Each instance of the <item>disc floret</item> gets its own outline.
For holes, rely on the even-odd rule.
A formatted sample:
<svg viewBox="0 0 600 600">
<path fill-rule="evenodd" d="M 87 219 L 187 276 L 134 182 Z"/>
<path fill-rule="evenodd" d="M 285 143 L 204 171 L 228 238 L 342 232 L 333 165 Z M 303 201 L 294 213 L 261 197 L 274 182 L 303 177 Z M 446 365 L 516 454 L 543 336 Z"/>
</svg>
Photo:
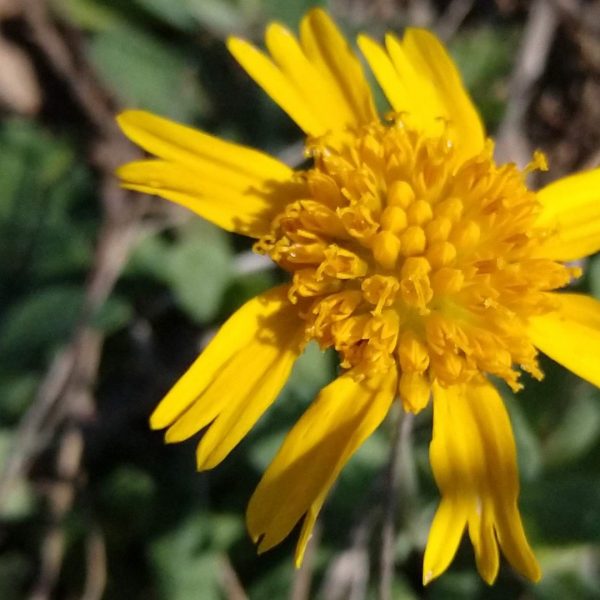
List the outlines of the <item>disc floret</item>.
<svg viewBox="0 0 600 600">
<path fill-rule="evenodd" d="M 433 379 L 444 386 L 467 382 L 486 372 L 503 378 L 513 389 L 518 389 L 519 367 L 538 378 L 542 376 L 536 360 L 536 350 L 523 332 L 528 317 L 553 309 L 546 292 L 566 285 L 578 273 L 560 263 L 536 257 L 536 251 L 547 233 L 535 226 L 540 207 L 535 194 L 526 188 L 524 172 L 512 164 L 495 165 L 491 142 L 477 155 L 461 163 L 452 143 L 443 135 L 431 138 L 407 127 L 400 117 L 388 125 L 374 124 L 364 129 L 351 145 L 340 148 L 328 145 L 326 138 L 313 140 L 308 151 L 314 166 L 297 174 L 305 184 L 306 197 L 292 202 L 274 219 L 270 233 L 259 240 L 255 247 L 293 275 L 289 295 L 305 323 L 305 338 L 316 340 L 322 348 L 334 347 L 341 356 L 341 366 L 363 378 L 395 368 L 399 371 L 399 393 L 407 410 L 418 411 L 427 403 Z M 531 167 L 544 167 L 542 155 L 536 154 Z"/>
</svg>

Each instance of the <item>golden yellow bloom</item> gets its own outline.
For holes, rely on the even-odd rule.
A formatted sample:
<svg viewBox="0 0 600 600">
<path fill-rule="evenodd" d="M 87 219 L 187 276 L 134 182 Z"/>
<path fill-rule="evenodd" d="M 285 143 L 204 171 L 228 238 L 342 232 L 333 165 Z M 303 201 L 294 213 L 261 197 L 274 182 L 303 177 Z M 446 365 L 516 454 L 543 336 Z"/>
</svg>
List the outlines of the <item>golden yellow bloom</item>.
<svg viewBox="0 0 600 600">
<path fill-rule="evenodd" d="M 151 418 L 152 428 L 167 428 L 166 441 L 182 441 L 207 426 L 197 450 L 198 469 L 210 469 L 224 459 L 274 400 L 307 341 L 338 351 L 343 374 L 324 389 L 288 435 L 248 504 L 247 526 L 261 553 L 277 544 L 304 518 L 295 558 L 299 565 L 322 503 L 345 462 L 382 421 L 397 396 L 406 411 L 420 412 L 433 397 L 434 419 L 430 458 L 442 498 L 432 524 L 424 559 L 424 583 L 440 575 L 451 562 L 465 528 L 473 542 L 479 573 L 490 584 L 498 574 L 499 548 L 516 570 L 535 582 L 541 573 L 525 536 L 517 506 L 518 478 L 512 429 L 503 402 L 487 376 L 497 376 L 517 391 L 521 369 L 541 379 L 536 357 L 539 349 L 595 385 L 600 385 L 600 304 L 590 297 L 555 292 L 580 274 L 566 263 L 600 250 L 600 169 L 569 177 L 533 193 L 524 182 L 528 170 L 547 167 L 540 152 L 524 172 L 512 164 L 497 165 L 479 118 L 453 64 L 439 41 L 429 32 L 410 28 L 401 40 L 389 34 L 384 47 L 362 35 L 358 44 L 392 106 L 392 117 L 379 119 L 360 64 L 326 13 L 314 9 L 303 18 L 299 40 L 280 24 L 269 25 L 266 36 L 267 55 L 241 39 L 231 38 L 227 46 L 241 65 L 306 133 L 310 168 L 294 171 L 276 159 L 143 112 L 125 111 L 118 120 L 126 135 L 157 158 L 131 163 L 118 170 L 124 186 L 181 204 L 223 228 L 255 238 L 255 251 L 268 255 L 291 276 L 291 281 L 246 303 L 226 323 L 198 359 L 161 402 Z"/>
</svg>

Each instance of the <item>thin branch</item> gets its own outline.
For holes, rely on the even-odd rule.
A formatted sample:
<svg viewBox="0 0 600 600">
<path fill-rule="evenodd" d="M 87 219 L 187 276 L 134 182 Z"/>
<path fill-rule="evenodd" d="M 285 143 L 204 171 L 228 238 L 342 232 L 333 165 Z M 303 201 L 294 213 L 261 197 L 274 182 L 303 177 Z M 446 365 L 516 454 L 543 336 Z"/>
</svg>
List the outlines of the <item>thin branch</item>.
<svg viewBox="0 0 600 600">
<path fill-rule="evenodd" d="M 327 570 L 321 590 L 318 596 L 328 600 L 363 600 L 366 596 L 369 577 L 370 561 L 368 544 L 370 537 L 378 516 L 380 509 L 376 502 L 370 502 L 360 513 L 360 519 L 353 529 L 350 538 L 350 545 L 334 559 Z"/>
<path fill-rule="evenodd" d="M 502 162 L 512 160 L 522 167 L 530 161 L 531 148 L 525 132 L 526 116 L 532 101 L 535 85 L 544 70 L 559 21 L 556 6 L 547 0 L 533 0 L 518 56 L 511 78 L 509 89 L 509 100 L 505 115 L 498 132 L 496 149 L 497 159 Z"/>
<path fill-rule="evenodd" d="M 93 527 L 88 536 L 86 546 L 86 564 L 87 564 L 85 585 L 81 600 L 102 600 L 106 586 L 107 580 L 107 567 L 106 546 L 104 537 L 101 530 L 97 527 Z"/>
<path fill-rule="evenodd" d="M 221 558 L 220 562 L 221 570 L 221 586 L 227 600 L 248 600 L 248 597 L 245 592 L 237 574 L 227 554 L 224 554 Z"/>
<path fill-rule="evenodd" d="M 93 417 L 95 409 L 92 393 L 96 379 L 104 335 L 91 326 L 93 317 L 108 298 L 123 267 L 136 237 L 144 203 L 129 203 L 129 193 L 119 188 L 113 174 L 115 166 L 135 157 L 132 149 L 119 132 L 113 119 L 114 109 L 108 93 L 99 84 L 91 68 L 85 61 L 85 53 L 67 43 L 64 33 L 51 18 L 46 2 L 42 0 L 21 0 L 21 15 L 31 35 L 32 41 L 44 53 L 52 70 L 63 82 L 94 130 L 87 141 L 99 175 L 102 219 L 90 273 L 85 288 L 83 307 L 70 341 L 52 362 L 35 399 L 19 426 L 15 443 L 0 479 L 0 503 L 4 502 L 14 483 L 25 477 L 38 454 L 56 440 L 55 468 L 54 479 L 46 487 L 49 521 L 40 550 L 40 569 L 31 597 L 36 600 L 48 600 L 54 596 L 54 587 L 59 578 L 65 551 L 64 519 L 72 507 L 81 477 L 84 443 L 82 423 Z M 89 560 L 84 597 L 90 600 L 101 597 L 105 583 L 105 571 L 99 558 L 103 552 L 101 536 L 98 532 L 88 539 Z"/>
<path fill-rule="evenodd" d="M 52 597 L 52 592 L 60 574 L 65 548 L 65 539 L 62 520 L 66 512 L 72 504 L 75 492 L 74 482 L 77 477 L 83 451 L 83 437 L 80 429 L 71 424 L 61 439 L 61 443 L 57 458 L 57 480 L 51 484 L 51 488 L 48 494 L 50 525 L 44 536 L 41 548 L 41 561 L 38 578 L 33 592 L 30 600 L 46 600 Z"/>
<path fill-rule="evenodd" d="M 462 24 L 473 8 L 476 0 L 453 0 L 449 5 L 446 10 L 439 18 L 435 28 L 438 35 L 442 40 L 447 41 L 453 38 Z"/>
<path fill-rule="evenodd" d="M 392 600 L 392 592 L 395 557 L 395 534 L 399 503 L 400 483 L 399 469 L 400 459 L 400 454 L 402 450 L 402 437 L 401 433 L 403 428 L 404 414 L 398 406 L 397 420 L 392 439 L 387 474 L 385 494 L 385 501 L 382 525 L 379 582 L 379 600 Z"/>
</svg>

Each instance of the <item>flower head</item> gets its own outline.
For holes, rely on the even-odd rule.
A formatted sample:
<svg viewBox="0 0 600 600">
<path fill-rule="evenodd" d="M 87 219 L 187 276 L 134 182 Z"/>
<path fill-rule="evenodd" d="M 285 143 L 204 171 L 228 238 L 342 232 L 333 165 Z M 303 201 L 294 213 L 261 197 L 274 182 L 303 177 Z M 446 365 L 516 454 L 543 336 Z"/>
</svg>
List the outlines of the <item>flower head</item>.
<svg viewBox="0 0 600 600">
<path fill-rule="evenodd" d="M 511 426 L 501 398 L 487 378 L 496 376 L 518 391 L 522 370 L 539 379 L 538 348 L 594 384 L 600 384 L 596 360 L 600 347 L 600 304 L 591 298 L 556 291 L 580 275 L 568 262 L 600 250 L 600 169 L 560 180 L 535 193 L 526 187 L 526 172 L 547 167 L 540 152 L 525 170 L 494 162 L 493 148 L 455 68 L 439 41 L 425 30 L 409 29 L 401 40 L 389 34 L 385 47 L 361 35 L 360 47 L 393 109 L 384 119 L 378 117 L 360 63 L 325 12 L 312 9 L 301 22 L 300 40 L 279 24 L 270 24 L 265 37 L 270 57 L 239 38 L 227 43 L 235 58 L 306 133 L 309 168 L 294 171 L 276 159 L 142 112 L 123 112 L 118 121 L 127 136 L 158 158 L 127 164 L 118 171 L 125 187 L 158 195 L 182 205 L 226 229 L 255 238 L 255 250 L 270 257 L 290 275 L 290 282 L 257 297 L 237 311 L 156 409 L 150 422 L 154 428 L 167 428 L 166 441 L 181 441 L 208 426 L 197 450 L 198 468 L 213 468 L 232 450 L 277 396 L 303 346 L 310 340 L 339 352 L 342 375 L 325 388 L 288 435 L 249 503 L 247 525 L 261 552 L 275 546 L 304 518 L 296 558 L 299 564 L 317 516 L 329 490 L 346 461 L 383 420 L 396 397 L 407 412 L 420 412 L 433 397 L 434 419 L 430 458 L 442 498 L 432 524 L 424 560 L 425 583 L 441 574 L 452 560 L 465 528 L 473 542 L 478 569 L 486 582 L 493 583 L 499 567 L 499 547 L 516 570 L 535 581 L 541 573 L 526 539 L 517 507 L 518 478 Z"/>
</svg>

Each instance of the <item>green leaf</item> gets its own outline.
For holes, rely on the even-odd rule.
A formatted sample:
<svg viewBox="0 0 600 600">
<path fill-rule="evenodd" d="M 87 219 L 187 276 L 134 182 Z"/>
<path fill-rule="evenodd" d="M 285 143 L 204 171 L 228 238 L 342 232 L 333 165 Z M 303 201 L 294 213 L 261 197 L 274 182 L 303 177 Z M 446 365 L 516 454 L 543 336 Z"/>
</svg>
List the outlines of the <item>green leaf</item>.
<svg viewBox="0 0 600 600">
<path fill-rule="evenodd" d="M 324 0 L 297 0 L 294 2 L 283 2 L 279 0 L 263 0 L 264 11 L 269 21 L 274 20 L 281 21 L 293 30 L 297 31 L 301 20 L 303 16 L 309 9 L 325 5 Z"/>
<path fill-rule="evenodd" d="M 480 598 L 481 584 L 474 567 L 469 571 L 457 571 L 451 567 L 451 570 L 444 573 L 442 577 L 433 581 L 428 587 L 428 598 L 431 600 L 466 600 Z"/>
<path fill-rule="evenodd" d="M 239 513 L 232 514 L 228 513 L 217 513 L 213 512 L 210 516 L 211 534 L 211 539 L 210 546 L 218 551 L 226 552 L 238 541 L 246 535 L 245 525 L 243 515 Z"/>
<path fill-rule="evenodd" d="M 57 285 L 48 287 L 28 296 L 9 310 L 0 324 L 0 355 L 5 364 L 18 367 L 25 364 L 29 364 L 48 354 L 59 345 L 65 342 L 72 331 L 79 315 L 83 299 L 83 291 L 76 286 Z"/>
<path fill-rule="evenodd" d="M 161 236 L 152 234 L 141 238 L 134 249 L 129 260 L 125 270 L 126 274 L 132 276 L 139 276 L 143 277 L 150 276 L 160 281 L 165 282 L 168 278 L 168 259 L 170 251 L 170 244 Z"/>
<path fill-rule="evenodd" d="M 588 451 L 598 440 L 600 436 L 600 399 L 597 392 L 585 386 L 579 394 L 573 395 L 557 427 L 544 439 L 544 458 L 547 465 L 553 467 L 566 465 L 576 460 Z"/>
<path fill-rule="evenodd" d="M 3 290 L 5 296 L 16 296 L 26 286 L 39 287 L 39 282 L 58 275 L 86 270 L 91 254 L 91 225 L 86 232 L 85 221 L 74 210 L 78 201 L 84 198 L 87 206 L 92 182 L 88 170 L 81 164 L 75 164 L 75 155 L 63 141 L 55 139 L 42 129 L 24 121 L 15 120 L 4 123 L 0 131 L 0 182 L 3 192 L 0 196 L 0 236 L 3 241 L 3 249 L 0 255 L 0 278 L 11 281 L 12 286 Z"/>
<path fill-rule="evenodd" d="M 218 579 L 219 571 L 219 564 L 216 554 L 207 547 L 210 540 L 210 526 L 207 519 L 200 515 L 195 515 L 182 522 L 179 526 L 152 543 L 150 556 L 156 571 L 161 597 L 170 600 L 220 600 Z"/>
<path fill-rule="evenodd" d="M 27 372 L 11 373 L 4 373 L 0 372 L 0 421 L 7 423 L 16 423 L 24 413 L 34 396 L 39 383 L 39 377 Z"/>
<path fill-rule="evenodd" d="M 240 32 L 244 30 L 244 26 L 247 21 L 247 16 L 241 11 L 239 6 L 225 0 L 185 0 L 190 12 L 197 22 L 207 29 L 220 36 L 225 36 L 235 32 Z"/>
<path fill-rule="evenodd" d="M 487 27 L 480 27 L 475 29 L 462 31 L 453 40 L 450 46 L 451 52 L 458 66 L 466 86 L 469 90 L 488 127 L 493 128 L 498 125 L 502 117 L 506 100 L 505 85 L 502 81 L 509 76 L 514 58 L 514 48 L 517 41 L 519 32 L 515 29 Z"/>
<path fill-rule="evenodd" d="M 200 88 L 195 74 L 183 55 L 176 47 L 167 45 L 147 33 L 131 28 L 122 27 L 99 33 L 90 43 L 90 56 L 102 79 L 118 97 L 123 106 L 143 108 L 177 120 L 190 121 L 206 108 L 206 100 Z"/>
<path fill-rule="evenodd" d="M 332 356 L 332 352 L 323 352 L 315 342 L 311 342 L 306 347 L 303 353 L 298 359 L 295 364 L 285 389 L 286 395 L 292 395 L 304 401 L 309 401 L 313 399 L 320 390 L 323 387 L 333 379 Z"/>
<path fill-rule="evenodd" d="M 108 334 L 116 332 L 127 324 L 132 317 L 133 311 L 131 304 L 124 298 L 113 295 L 109 298 L 105 302 L 92 319 L 92 326 L 103 331 Z"/>
<path fill-rule="evenodd" d="M 191 30 L 193 26 L 192 14 L 188 5 L 188 0 L 134 0 L 134 3 L 164 21 L 183 30 Z"/>
<path fill-rule="evenodd" d="M 523 480 L 534 481 L 541 471 L 542 465 L 542 454 L 539 440 L 531 426 L 523 410 L 521 402 L 521 398 L 513 398 L 504 393 L 503 398 L 509 412 L 517 449 L 517 456 L 520 474 Z"/>
<path fill-rule="evenodd" d="M 232 282 L 235 275 L 232 266 L 233 252 L 228 234 L 208 222 L 201 220 L 193 220 L 177 231 L 176 239 L 170 242 L 158 236 L 150 236 L 144 239 L 135 250 L 127 270 L 130 275 L 151 276 L 169 287 L 179 307 L 193 319 L 201 323 L 209 322 L 219 314 L 223 305 L 224 294 Z"/>
<path fill-rule="evenodd" d="M 280 447 L 284 439 L 287 432 L 283 429 L 274 433 L 267 433 L 263 435 L 250 446 L 249 451 L 249 459 L 252 466 L 260 472 L 264 472 L 273 459 L 277 451 Z"/>
<path fill-rule="evenodd" d="M 167 278 L 176 300 L 180 306 L 189 316 L 202 323 L 207 322 L 214 318 L 219 311 L 223 294 L 232 278 L 233 274 L 231 266 L 232 251 L 227 233 L 204 221 L 194 220 L 181 233 L 178 242 L 170 249 L 167 260 Z"/>
<path fill-rule="evenodd" d="M 600 568 L 597 543 L 584 545 L 539 547 L 536 552 L 540 561 L 543 574 L 543 578 L 532 590 L 532 597 L 541 600 L 561 600 L 568 598 L 595 599 L 599 597 L 598 591 L 600 587 Z"/>
<path fill-rule="evenodd" d="M 248 590 L 248 594 L 250 598 L 259 600 L 278 599 L 288 598 L 292 580 L 293 572 L 292 559 L 287 559 L 275 565 L 270 564 L 270 568 L 262 571 L 261 576 Z"/>
<path fill-rule="evenodd" d="M 523 505 L 527 507 L 528 520 L 537 527 L 539 540 L 556 544 L 572 544 L 585 542 L 596 543 L 600 538 L 600 488 L 600 482 L 596 473 L 571 471 L 567 473 L 561 472 L 545 479 L 537 481 L 535 486 L 528 486 L 523 489 Z"/>
<path fill-rule="evenodd" d="M 99 31 L 117 26 L 121 18 L 122 18 L 116 10 L 96 0 L 51 0 L 52 9 L 62 17 L 73 25 L 91 31 Z"/>
<path fill-rule="evenodd" d="M 20 520 L 30 516 L 33 511 L 35 504 L 35 497 L 29 482 L 23 479 L 19 479 L 8 491 L 2 498 L 0 504 L 0 517 L 3 521 Z M 5 429 L 0 429 L 0 466 L 5 465 L 11 453 L 16 436 L 11 430 Z"/>
<path fill-rule="evenodd" d="M 104 512 L 109 520 L 117 523 L 119 530 L 118 535 L 132 532 L 140 533 L 151 524 L 155 506 L 156 490 L 156 483 L 147 472 L 133 465 L 118 465 L 100 485 L 99 496 Z"/>
</svg>

